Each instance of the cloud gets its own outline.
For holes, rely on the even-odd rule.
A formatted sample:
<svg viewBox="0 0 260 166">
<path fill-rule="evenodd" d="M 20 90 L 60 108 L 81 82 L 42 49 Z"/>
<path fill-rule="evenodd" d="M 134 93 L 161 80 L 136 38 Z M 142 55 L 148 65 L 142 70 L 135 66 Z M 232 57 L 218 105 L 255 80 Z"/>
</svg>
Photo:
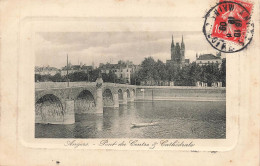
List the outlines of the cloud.
<svg viewBox="0 0 260 166">
<path fill-rule="evenodd" d="M 128 60 L 132 61 L 136 64 L 140 64 L 145 57 L 151 56 L 164 62 L 168 59 L 170 59 L 170 54 L 171 36 L 174 35 L 174 42 L 181 42 L 181 38 L 183 33 L 186 50 L 186 58 L 190 58 L 192 62 L 195 58 L 196 52 L 200 53 L 203 52 L 216 52 L 207 42 L 204 38 L 203 33 L 198 31 L 194 32 L 143 32 L 139 31 L 140 32 L 68 32 L 46 32 L 38 33 L 36 39 L 36 48 L 35 52 L 36 58 L 36 65 L 39 66 L 48 65 L 56 67 L 61 67 L 66 65 L 66 55 L 69 54 L 69 58 L 72 64 L 77 64 L 80 62 L 90 65 L 94 62 L 96 64 L 110 62 L 115 63 L 119 60 Z"/>
</svg>

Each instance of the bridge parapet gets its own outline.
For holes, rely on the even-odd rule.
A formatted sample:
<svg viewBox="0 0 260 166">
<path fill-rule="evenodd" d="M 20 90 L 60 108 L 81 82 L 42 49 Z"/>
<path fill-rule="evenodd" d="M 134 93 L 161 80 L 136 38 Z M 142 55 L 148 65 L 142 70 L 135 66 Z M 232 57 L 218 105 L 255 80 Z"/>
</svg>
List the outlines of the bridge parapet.
<svg viewBox="0 0 260 166">
<path fill-rule="evenodd" d="M 69 82 L 69 87 L 67 82 L 36 82 L 35 85 L 35 89 L 47 89 L 64 88 L 77 87 L 92 86 L 96 86 L 96 82 Z M 103 83 L 104 88 L 105 87 L 109 87 L 124 88 L 136 88 L 136 85 L 121 84 L 109 83 Z"/>
<path fill-rule="evenodd" d="M 35 84 L 35 88 L 36 90 L 41 89 L 54 89 L 58 88 L 60 89 L 64 88 L 77 87 L 92 86 L 94 86 L 97 84 L 94 82 L 69 82 L 69 87 L 67 82 L 36 82 Z"/>
</svg>

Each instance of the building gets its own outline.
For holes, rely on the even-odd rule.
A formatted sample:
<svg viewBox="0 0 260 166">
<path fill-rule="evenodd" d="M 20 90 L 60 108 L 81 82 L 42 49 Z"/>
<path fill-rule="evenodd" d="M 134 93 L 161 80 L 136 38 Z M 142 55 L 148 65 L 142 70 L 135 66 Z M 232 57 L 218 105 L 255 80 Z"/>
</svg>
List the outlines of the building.
<svg viewBox="0 0 260 166">
<path fill-rule="evenodd" d="M 182 35 L 182 40 L 180 45 L 178 41 L 175 46 L 174 42 L 173 37 L 172 35 L 171 51 L 171 59 L 166 61 L 166 65 L 171 65 L 179 67 L 183 68 L 182 67 L 189 64 L 189 59 L 185 59 L 185 46 L 183 38 L 183 37 Z"/>
<path fill-rule="evenodd" d="M 117 77 L 117 78 L 121 80 L 125 80 L 126 83 L 130 83 L 131 79 L 131 76 L 139 69 L 138 65 L 134 65 L 131 61 L 122 62 L 124 61 L 120 61 L 116 64 L 109 64 L 111 63 L 103 64 L 101 63 L 99 67 L 99 68 L 101 71 L 101 73 L 107 73 L 105 74 L 114 73 Z"/>
<path fill-rule="evenodd" d="M 35 70 L 35 74 L 44 75 L 49 75 L 53 76 L 58 73 L 60 73 L 60 70 L 54 67 L 47 66 L 45 67 L 37 67 L 36 65 Z"/>
<path fill-rule="evenodd" d="M 162 81 L 164 80 L 156 81 L 152 79 L 147 79 L 149 80 L 142 81 L 141 80 L 140 85 L 145 86 L 174 86 L 174 82 L 172 81 L 164 81 L 166 80 Z"/>
<path fill-rule="evenodd" d="M 68 74 L 74 73 L 77 72 L 82 72 L 87 73 L 92 70 L 93 70 L 93 66 L 87 66 L 84 64 L 83 66 L 82 64 L 78 65 L 71 65 L 71 63 L 69 63 L 68 66 L 63 67 L 61 70 L 61 76 L 63 76 L 67 75 L 67 68 L 68 70 Z"/>
<path fill-rule="evenodd" d="M 220 68 L 220 66 L 222 63 L 222 61 L 221 52 L 217 53 L 216 55 L 210 54 L 203 54 L 198 56 L 196 53 L 196 64 L 200 65 L 200 66 L 212 64 L 217 64 Z"/>
</svg>

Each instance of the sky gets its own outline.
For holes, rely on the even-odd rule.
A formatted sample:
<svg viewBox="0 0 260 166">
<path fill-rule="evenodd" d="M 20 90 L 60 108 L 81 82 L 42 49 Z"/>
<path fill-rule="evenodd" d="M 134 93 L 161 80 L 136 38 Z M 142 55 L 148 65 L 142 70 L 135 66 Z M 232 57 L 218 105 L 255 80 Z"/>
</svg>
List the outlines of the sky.
<svg viewBox="0 0 260 166">
<path fill-rule="evenodd" d="M 171 56 L 170 52 L 172 36 L 173 34 L 174 42 L 181 42 L 181 37 L 183 36 L 186 49 L 185 58 L 193 62 L 196 58 L 196 54 L 211 53 L 215 55 L 217 51 L 213 48 L 209 44 L 201 31 L 187 31 L 183 32 L 179 31 L 161 31 L 157 32 L 141 31 L 131 32 L 126 32 L 40 32 L 36 33 L 35 66 L 50 66 L 60 68 L 66 65 L 66 58 L 68 53 L 70 63 L 75 65 L 80 63 L 88 65 L 92 65 L 93 62 L 96 67 L 101 63 L 116 63 L 120 60 L 129 60 L 138 65 L 147 57 L 152 56 L 155 60 L 159 59 L 165 63 Z"/>
</svg>

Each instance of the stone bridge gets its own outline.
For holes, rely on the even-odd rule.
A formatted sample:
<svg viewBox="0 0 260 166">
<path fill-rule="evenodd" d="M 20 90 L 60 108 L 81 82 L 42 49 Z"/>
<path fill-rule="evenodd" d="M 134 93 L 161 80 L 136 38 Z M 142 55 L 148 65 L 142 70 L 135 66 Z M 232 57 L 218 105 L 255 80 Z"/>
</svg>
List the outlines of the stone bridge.
<svg viewBox="0 0 260 166">
<path fill-rule="evenodd" d="M 118 84 L 110 83 L 104 83 L 101 79 L 101 82 L 69 82 L 71 83 L 63 82 L 45 82 L 35 83 L 35 123 L 65 124 L 71 124 L 75 123 L 75 113 L 79 114 L 90 113 L 103 113 L 103 107 L 119 107 L 119 103 L 122 104 L 127 104 L 127 102 L 133 102 L 135 99 L 136 87 L 133 85 Z"/>
</svg>

